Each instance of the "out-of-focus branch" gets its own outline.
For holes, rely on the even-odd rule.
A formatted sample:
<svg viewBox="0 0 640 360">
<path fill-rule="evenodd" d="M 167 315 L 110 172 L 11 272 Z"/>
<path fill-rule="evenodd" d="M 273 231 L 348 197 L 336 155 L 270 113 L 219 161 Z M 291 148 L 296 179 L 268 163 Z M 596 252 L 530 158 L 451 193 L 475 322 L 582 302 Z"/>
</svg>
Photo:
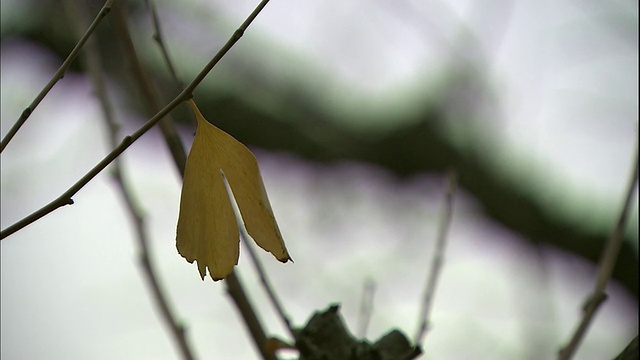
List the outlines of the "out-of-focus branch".
<svg viewBox="0 0 640 360">
<path fill-rule="evenodd" d="M 243 35 L 246 29 L 266 5 L 269 0 L 263 0 L 234 33 L 224 46 L 219 50 L 205 67 L 187 87 L 168 104 L 158 112 L 135 132 L 133 134 L 125 136 L 116 148 L 112 151 L 66 191 L 60 196 L 41 208 L 10 226 L 0 232 L 0 240 L 1 240 L 63 206 L 73 204 L 72 197 L 107 166 L 123 152 L 134 142 L 143 135 L 165 116 L 183 102 L 192 97 L 192 93 L 212 69 Z"/>
<path fill-rule="evenodd" d="M 633 168 L 623 205 L 615 226 L 611 234 L 603 251 L 598 270 L 598 275 L 593 292 L 588 298 L 583 308 L 583 316 L 579 324 L 568 345 L 559 351 L 558 360 L 570 360 L 579 346 L 596 312 L 600 306 L 606 299 L 605 289 L 612 275 L 623 240 L 624 233 L 628 220 L 631 209 L 632 201 L 638 179 L 638 144 L 636 144 L 636 150 Z"/>
<path fill-rule="evenodd" d="M 0 151 L 1 153 L 14 136 L 39 104 L 58 81 L 63 78 L 66 71 L 78 54 L 80 50 L 92 34 L 99 23 L 109 12 L 114 1 L 115 0 L 107 0 L 91 24 L 76 44 L 63 63 L 50 80 L 40 92 L 29 106 L 22 112 L 21 116 L 5 136 L 0 143 Z"/>
<path fill-rule="evenodd" d="M 289 332 L 291 337 L 295 343 L 296 338 L 296 334 L 291 325 L 289 318 L 286 314 L 266 275 L 266 272 L 253 248 L 252 241 L 253 241 L 246 228 L 232 190 L 225 176 L 223 178 L 226 189 L 236 220 L 239 230 L 241 240 L 243 241 L 261 281 L 269 299 Z M 230 281 L 226 281 L 228 290 L 235 302 L 237 294 L 231 294 L 231 291 L 243 291 L 239 279 L 235 278 Z M 236 304 L 240 312 L 249 310 L 253 312 L 252 308 L 246 306 L 245 302 L 248 304 L 247 300 L 242 300 Z M 259 324 L 257 317 L 253 314 L 247 314 L 252 316 L 251 323 L 247 323 L 249 331 L 255 331 L 251 329 Z M 258 345 L 258 340 L 266 336 L 260 325 L 260 331 L 254 339 Z M 260 350 L 263 354 L 268 353 L 268 343 L 261 343 Z M 243 294 L 238 294 L 244 297 L 247 297 Z M 273 354 L 267 354 L 268 357 Z"/>
<path fill-rule="evenodd" d="M 446 193 L 445 204 L 443 211 L 436 244 L 432 260 L 430 273 L 426 285 L 419 319 L 420 323 L 413 343 L 418 346 L 422 343 L 425 335 L 430 325 L 430 313 L 435 295 L 435 291 L 444 260 L 444 252 L 453 212 L 454 200 L 457 187 L 457 177 L 455 171 L 449 171 L 448 178 L 448 184 Z"/>
<path fill-rule="evenodd" d="M 295 342 L 296 336 L 294 330 L 293 330 L 289 316 L 285 313 L 284 309 L 271 284 L 261 263 L 251 243 L 249 234 L 242 224 L 241 229 L 241 237 L 245 244 L 245 248 L 249 253 L 257 273 L 265 291 L 281 320 L 289 332 L 291 337 Z"/>
<path fill-rule="evenodd" d="M 373 310 L 374 296 L 376 284 L 372 279 L 366 279 L 363 285 L 363 289 L 359 311 L 357 333 L 356 333 L 358 337 L 363 339 L 366 338 L 367 329 L 372 315 Z"/>
<path fill-rule="evenodd" d="M 121 158 L 116 158 L 113 163 L 112 174 L 125 202 L 127 211 L 133 221 L 140 254 L 140 260 L 144 274 L 152 292 L 153 298 L 164 320 L 171 332 L 183 359 L 190 360 L 195 358 L 187 341 L 184 326 L 178 322 L 169 304 L 168 298 L 160 283 L 149 248 L 148 235 L 144 218 L 127 180 L 121 164 Z M 117 143 L 118 125 L 115 118 L 111 102 L 107 93 L 100 56 L 95 39 L 90 39 L 86 45 L 86 50 L 84 58 L 87 69 L 92 81 L 95 94 L 101 104 L 104 117 L 108 130 L 110 147 L 115 147 Z M 86 4 L 78 0 L 68 0 L 66 7 L 76 23 L 82 28 L 86 22 Z"/>
<path fill-rule="evenodd" d="M 125 52 L 134 71 L 134 75 L 143 97 L 151 112 L 155 112 L 159 107 L 159 97 L 136 53 L 134 45 L 129 31 L 127 22 L 128 18 L 123 7 L 117 6 L 114 11 L 119 35 L 126 48 Z M 227 289 L 244 320 L 258 350 L 265 360 L 275 359 L 275 355 L 266 350 L 266 342 L 267 338 L 255 311 L 236 273 L 232 272 L 225 280 Z M 181 175 L 185 173 L 186 155 L 172 121 L 165 119 L 160 122 L 162 132 L 174 158 L 175 163 Z M 265 5 L 269 1 L 263 1 L 233 35 L 223 48 L 212 60 L 209 65 L 213 66 L 243 34 L 245 30 Z M 160 46 L 167 65 L 177 86 L 182 87 L 176 74 L 167 50 L 161 36 L 160 25 L 151 2 L 147 3 L 152 13 L 155 34 L 154 37 Z M 272 301 L 278 302 L 273 296 Z M 194 82 L 198 81 L 198 76 Z"/>
<path fill-rule="evenodd" d="M 144 0 L 149 10 L 151 17 L 154 34 L 153 33 L 153 38 L 157 43 L 168 70 L 175 84 L 178 89 L 183 89 L 183 84 L 178 75 L 174 65 L 169 54 L 169 51 L 165 43 L 155 5 L 154 5 L 152 0 Z"/>
<path fill-rule="evenodd" d="M 121 2 L 113 6 L 114 12 L 113 17 L 117 35 L 120 42 L 124 48 L 122 53 L 125 57 L 131 71 L 130 72 L 134 79 L 142 99 L 149 113 L 157 113 L 162 107 L 162 102 L 161 97 L 143 65 L 140 61 L 132 39 L 128 24 L 129 17 L 125 6 L 127 2 Z M 167 116 L 162 118 L 159 122 L 160 129 L 172 155 L 178 171 L 182 174 L 186 163 L 186 156 L 185 151 L 175 126 L 168 113 Z"/>
<path fill-rule="evenodd" d="M 418 114 L 402 119 L 406 123 L 371 136 L 365 132 L 356 132 L 344 124 L 349 122 L 347 118 L 328 115 L 316 104 L 317 100 L 306 96 L 303 88 L 292 86 L 271 94 L 283 108 L 263 110 L 242 96 L 217 93 L 212 94 L 199 106 L 202 112 L 216 112 L 220 127 L 248 146 L 258 147 L 275 152 L 289 152 L 308 161 L 326 164 L 356 161 L 385 169 L 401 182 L 426 173 L 441 173 L 454 166 L 458 175 L 458 186 L 474 197 L 485 216 L 519 234 L 534 246 L 549 245 L 582 257 L 593 263 L 598 263 L 606 239 L 601 230 L 583 226 L 558 215 L 551 206 L 543 202 L 540 196 L 496 168 L 487 157 L 491 152 L 485 145 L 471 142 L 463 147 L 457 146 L 448 134 L 436 125 L 449 105 L 443 104 L 428 107 Z M 632 244 L 637 238 L 637 232 L 630 232 L 625 238 L 613 275 L 634 297 L 638 298 L 638 258 Z M 256 81 L 253 85 L 257 92 L 268 92 L 268 85 Z M 607 216 L 607 209 L 593 208 L 593 215 Z"/>
<path fill-rule="evenodd" d="M 277 360 L 274 354 L 269 352 L 266 346 L 267 342 L 267 337 L 254 309 L 247 296 L 241 281 L 235 270 L 230 274 L 224 280 L 227 287 L 227 291 L 244 320 L 246 326 L 250 333 L 256 347 L 262 356 L 264 360 Z"/>
</svg>

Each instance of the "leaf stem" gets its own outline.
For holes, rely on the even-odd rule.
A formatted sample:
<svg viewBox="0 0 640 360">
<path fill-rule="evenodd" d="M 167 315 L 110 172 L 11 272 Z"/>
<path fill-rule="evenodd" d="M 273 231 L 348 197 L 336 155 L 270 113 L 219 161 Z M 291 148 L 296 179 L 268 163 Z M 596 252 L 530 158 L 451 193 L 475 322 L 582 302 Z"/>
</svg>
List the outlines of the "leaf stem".
<svg viewBox="0 0 640 360">
<path fill-rule="evenodd" d="M 48 214 L 65 205 L 73 204 L 72 197 L 133 143 L 150 129 L 165 116 L 183 102 L 192 97 L 192 93 L 214 67 L 235 44 L 242 36 L 247 28 L 269 1 L 270 0 L 263 0 L 234 33 L 225 44 L 185 89 L 163 108 L 159 111 L 137 130 L 133 134 L 125 136 L 116 148 L 115 148 L 79 180 L 60 196 L 38 210 L 6 228 L 0 232 L 0 241 L 18 231 Z"/>
</svg>

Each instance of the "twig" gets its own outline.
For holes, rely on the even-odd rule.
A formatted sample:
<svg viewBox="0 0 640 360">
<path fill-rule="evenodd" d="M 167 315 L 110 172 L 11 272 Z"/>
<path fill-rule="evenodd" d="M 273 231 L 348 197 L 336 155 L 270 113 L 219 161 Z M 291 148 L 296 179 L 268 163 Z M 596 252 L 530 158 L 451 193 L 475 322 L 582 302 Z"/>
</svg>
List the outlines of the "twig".
<svg viewBox="0 0 640 360">
<path fill-rule="evenodd" d="M 226 288 L 243 319 L 259 352 L 265 360 L 275 359 L 275 355 L 269 352 L 266 346 L 267 339 L 263 328 L 257 316 L 256 312 L 251 304 L 239 278 L 233 270 L 225 279 Z M 151 12 L 153 26 L 155 33 L 153 37 L 160 47 L 163 56 L 175 83 L 177 88 L 182 89 L 182 84 L 174 69 L 173 63 L 170 58 L 168 50 L 164 44 L 157 15 L 151 1 L 147 0 L 147 4 Z M 180 148 L 175 148 L 171 147 L 173 136 L 167 136 L 176 132 L 163 129 L 163 133 L 170 147 L 181 176 L 184 174 L 185 159 L 184 150 L 180 142 Z M 269 1 L 263 1 L 234 34 L 225 46 L 227 50 L 240 38 L 245 30 L 265 5 Z M 143 88 L 143 93 L 153 95 L 148 82 L 143 75 L 144 70 L 135 56 L 131 60 L 134 64 L 139 83 L 144 84 Z M 126 30 L 125 42 L 131 50 L 127 52 L 134 53 L 133 43 L 126 27 L 126 17 L 122 16 L 117 17 L 124 19 L 119 21 L 125 25 L 119 27 Z M 166 127 L 173 126 L 169 121 Z M 154 101 L 148 101 L 152 107 Z"/>
<path fill-rule="evenodd" d="M 254 342 L 254 344 L 260 352 L 264 360 L 275 360 L 276 358 L 274 354 L 268 352 L 266 346 L 267 342 L 267 338 L 262 326 L 248 298 L 240 280 L 234 271 L 224 279 L 226 284 L 228 293 L 232 298 L 245 322 Z"/>
<path fill-rule="evenodd" d="M 227 290 L 233 300 L 247 327 L 258 350 L 265 360 L 270 359 L 275 359 L 275 356 L 265 347 L 267 339 L 256 312 L 251 304 L 239 278 L 234 271 L 225 278 Z M 161 30 L 160 25 L 155 8 L 150 0 L 146 0 L 147 4 L 151 13 L 152 21 L 154 32 L 153 38 L 157 43 L 161 50 L 162 55 L 174 81 L 177 88 L 182 89 L 182 84 L 178 77 L 166 47 L 164 43 Z M 182 177 L 184 173 L 184 151 L 181 145 L 179 151 L 172 150 Z M 134 60 L 139 70 L 135 72 L 142 74 L 144 70 L 135 57 Z M 127 35 L 128 47 L 134 48 L 130 35 Z M 167 131 L 163 130 L 167 143 L 172 143 L 167 135 Z M 250 22 L 246 22 L 240 27 L 245 30 Z M 272 296 L 272 300 L 278 309 L 278 304 L 276 298 Z M 238 34 L 238 40 L 244 30 L 240 34 L 237 30 L 234 35 Z M 168 122 L 167 126 L 173 126 L 172 122 Z M 140 79 L 139 82 L 145 78 L 139 75 Z M 258 15 L 255 11 L 252 15 Z M 174 130 L 169 133 L 175 133 Z M 289 328 L 287 319 L 287 327 Z M 181 153 L 182 156 L 177 156 Z"/>
<path fill-rule="evenodd" d="M 414 339 L 414 343 L 417 347 L 421 344 L 430 324 L 430 312 L 435 294 L 436 287 L 444 260 L 444 253 L 448 232 L 452 218 L 455 194 L 457 189 L 457 175 L 452 169 L 448 174 L 448 186 L 446 195 L 445 206 L 443 211 L 437 241 L 432 260 L 430 273 L 426 284 L 422 306 L 420 316 L 420 323 Z"/>
<path fill-rule="evenodd" d="M 173 335 L 183 359 L 190 360 L 194 358 L 192 351 L 187 341 L 184 326 L 179 324 L 169 304 L 168 298 L 159 281 L 149 249 L 148 235 L 144 218 L 134 199 L 133 191 L 129 187 L 126 177 L 121 165 L 121 158 L 116 158 L 113 164 L 113 176 L 125 202 L 127 210 L 133 222 L 137 237 L 142 268 L 151 289 L 153 297 L 162 317 Z M 85 62 L 94 86 L 94 91 L 102 106 L 105 121 L 108 128 L 109 142 L 112 148 L 117 145 L 117 139 L 118 125 L 114 117 L 112 106 L 107 94 L 103 74 L 103 67 L 95 39 L 90 39 L 86 45 Z M 84 13 L 86 9 L 81 9 L 86 4 L 79 0 L 69 0 L 68 11 L 76 18 L 75 22 L 83 27 L 86 20 Z"/>
<path fill-rule="evenodd" d="M 140 61 L 132 39 L 128 24 L 128 17 L 124 3 L 120 3 L 113 6 L 114 13 L 112 18 L 116 28 L 116 33 L 123 47 L 123 54 L 131 69 L 130 73 L 134 79 L 143 101 L 147 109 L 150 114 L 156 113 L 162 106 L 162 102 L 161 97 L 149 76 L 147 71 Z M 159 127 L 162 133 L 166 143 L 175 161 L 174 161 L 180 174 L 183 174 L 186 162 L 186 154 L 174 123 L 169 114 L 159 121 Z"/>
<path fill-rule="evenodd" d="M 245 228 L 241 227 L 241 237 L 246 245 L 245 247 L 248 251 L 260 280 L 272 304 L 279 316 L 281 320 L 289 332 L 292 338 L 295 342 L 296 336 L 292 327 L 291 322 L 273 288 L 267 277 L 266 273 L 254 249 L 253 245 L 249 240 L 250 238 Z"/>
<path fill-rule="evenodd" d="M 583 315 L 579 324 L 568 345 L 559 351 L 558 359 L 563 360 L 568 360 L 572 358 L 580 343 L 584 337 L 589 326 L 599 307 L 606 299 L 605 289 L 612 275 L 623 240 L 624 233 L 631 209 L 632 200 L 638 178 L 638 145 L 636 142 L 636 150 L 633 168 L 626 194 L 625 200 L 615 226 L 608 240 L 600 260 L 597 278 L 592 295 L 588 297 L 583 308 Z"/>
<path fill-rule="evenodd" d="M 159 46 L 163 58 L 171 76 L 177 87 L 177 88 L 181 89 L 183 88 L 183 84 L 179 77 L 171 59 L 168 49 L 165 44 L 161 29 L 160 23 L 158 17 L 157 12 L 152 0 L 144 0 L 149 10 L 151 16 L 153 29 L 154 31 L 153 38 Z"/>
<path fill-rule="evenodd" d="M 56 83 L 59 80 L 63 78 L 66 71 L 77 55 L 87 40 L 92 34 L 99 23 L 109 12 L 114 0 L 107 0 L 89 27 L 69 54 L 63 63 L 50 80 L 26 109 L 24 109 L 20 117 L 5 136 L 0 143 L 0 153 L 1 153 L 28 118 Z"/>
<path fill-rule="evenodd" d="M 159 47 L 162 56 L 172 78 L 176 89 L 179 91 L 184 88 L 183 82 L 177 73 L 176 68 L 169 54 L 169 50 L 165 43 L 159 20 L 155 6 L 151 0 L 145 0 L 151 16 L 153 29 L 153 38 Z M 189 111 L 191 122 L 195 127 L 196 121 L 194 113 Z"/>
<path fill-rule="evenodd" d="M 134 142 L 150 129 L 161 119 L 180 104 L 188 99 L 192 97 L 192 93 L 212 69 L 243 35 L 246 29 L 270 0 L 263 0 L 234 33 L 226 43 L 187 87 L 168 104 L 145 123 L 134 133 L 123 138 L 117 147 L 106 156 L 87 173 L 60 196 L 38 210 L 10 226 L 0 232 L 0 240 L 1 240 L 50 213 L 63 206 L 73 204 L 72 197 Z"/>
<path fill-rule="evenodd" d="M 257 273 L 265 291 L 281 320 L 289 332 L 294 341 L 297 339 L 296 334 L 291 325 L 291 322 L 288 316 L 285 312 L 272 286 L 269 281 L 261 262 L 254 250 L 251 238 L 246 228 L 232 190 L 222 170 L 221 171 L 221 175 L 227 191 L 232 208 L 234 212 L 239 230 L 240 236 L 245 245 L 246 250 L 248 251 Z"/>
<path fill-rule="evenodd" d="M 372 315 L 373 307 L 373 302 L 375 290 L 376 285 L 374 281 L 370 279 L 366 279 L 363 286 L 363 291 L 360 305 L 358 323 L 358 328 L 357 333 L 358 337 L 364 339 L 366 335 L 369 323 Z"/>
</svg>

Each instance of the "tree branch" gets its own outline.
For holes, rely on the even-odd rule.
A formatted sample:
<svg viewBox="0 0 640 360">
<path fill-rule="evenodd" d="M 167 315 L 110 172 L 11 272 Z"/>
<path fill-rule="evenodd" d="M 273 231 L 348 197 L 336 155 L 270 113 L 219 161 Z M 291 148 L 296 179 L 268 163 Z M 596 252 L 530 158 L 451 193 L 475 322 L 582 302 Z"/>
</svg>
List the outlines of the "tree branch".
<svg viewBox="0 0 640 360">
<path fill-rule="evenodd" d="M 622 208 L 616 224 L 611 234 L 603 251 L 598 271 L 598 275 L 593 292 L 588 298 L 583 308 L 583 316 L 579 324 L 568 345 L 560 350 L 558 360 L 568 360 L 572 358 L 585 335 L 592 320 L 601 304 L 605 301 L 607 296 L 605 292 L 606 287 L 612 275 L 623 240 L 624 233 L 631 209 L 632 201 L 638 179 L 638 145 L 636 145 L 636 151 L 632 173 Z"/>
<path fill-rule="evenodd" d="M 107 0 L 93 21 L 84 34 L 76 44 L 63 63 L 50 80 L 40 92 L 29 106 L 22 112 L 21 116 L 5 136 L 0 143 L 0 153 L 1 153 L 21 127 L 26 121 L 39 104 L 58 81 L 63 78 L 66 71 L 76 57 L 83 46 L 92 34 L 99 23 L 109 12 L 114 1 L 115 0 Z"/>
<path fill-rule="evenodd" d="M 449 230 L 453 214 L 453 210 L 457 183 L 455 171 L 450 170 L 447 179 L 448 180 L 446 193 L 445 204 L 443 208 L 441 220 L 434 252 L 432 257 L 431 268 L 425 287 L 423 301 L 419 317 L 420 321 L 414 340 L 414 344 L 418 346 L 422 343 L 425 335 L 430 325 L 430 314 L 437 284 L 444 261 L 444 253 Z"/>
<path fill-rule="evenodd" d="M 115 148 L 87 173 L 60 196 L 38 210 L 10 226 L 0 232 L 0 240 L 1 240 L 63 206 L 73 204 L 72 197 L 134 142 L 143 135 L 165 116 L 183 102 L 192 97 L 192 93 L 212 69 L 243 35 L 246 29 L 268 2 L 268 0 L 263 0 L 235 32 L 223 47 L 219 50 L 205 67 L 187 87 L 169 103 L 152 117 L 135 132 L 133 134 L 125 136 L 116 148 Z"/>
<path fill-rule="evenodd" d="M 188 360 L 194 359 L 191 349 L 187 341 L 184 326 L 179 323 L 170 306 L 168 297 L 162 287 L 149 249 L 148 235 L 144 217 L 134 198 L 133 194 L 121 165 L 121 158 L 119 157 L 113 161 L 112 174 L 117 186 L 125 202 L 125 206 L 134 226 L 140 254 L 139 258 L 145 278 L 151 290 L 153 300 L 160 311 L 161 317 L 169 328 L 183 359 Z M 101 104 L 109 140 L 110 147 L 115 147 L 117 143 L 118 125 L 115 118 L 111 102 L 107 94 L 101 59 L 94 37 L 87 42 L 84 58 L 88 72 L 93 83 L 96 96 Z M 75 23 L 83 27 L 86 22 L 86 3 L 79 0 L 68 0 L 67 7 L 73 18 Z"/>
<path fill-rule="evenodd" d="M 486 160 L 486 148 L 471 143 L 465 150 L 458 147 L 437 126 L 447 105 L 430 106 L 412 118 L 402 120 L 404 124 L 377 134 L 358 133 L 342 125 L 348 121 L 342 118 L 331 118 L 315 105 L 315 99 L 307 98 L 303 89 L 291 87 L 272 95 L 276 99 L 270 103 L 283 103 L 283 108 L 260 109 L 244 98 L 226 94 L 211 94 L 200 107 L 203 112 L 214 111 L 218 114 L 218 124 L 244 144 L 277 152 L 290 152 L 309 161 L 324 163 L 334 163 L 344 161 L 356 161 L 383 168 L 396 176 L 397 182 L 425 173 L 441 173 L 452 167 L 456 169 L 458 176 L 458 185 L 477 200 L 486 216 L 519 234 L 534 245 L 547 244 L 583 257 L 594 263 L 598 262 L 607 235 L 559 217 L 549 206 L 541 203 L 534 193 L 520 184 L 507 178 Z M 638 240 L 631 234 L 624 242 L 613 274 L 616 280 L 623 284 L 633 296 L 638 297 L 638 259 L 631 243 Z M 259 83 L 253 82 L 256 92 L 267 92 L 267 84 L 262 89 Z"/>
</svg>

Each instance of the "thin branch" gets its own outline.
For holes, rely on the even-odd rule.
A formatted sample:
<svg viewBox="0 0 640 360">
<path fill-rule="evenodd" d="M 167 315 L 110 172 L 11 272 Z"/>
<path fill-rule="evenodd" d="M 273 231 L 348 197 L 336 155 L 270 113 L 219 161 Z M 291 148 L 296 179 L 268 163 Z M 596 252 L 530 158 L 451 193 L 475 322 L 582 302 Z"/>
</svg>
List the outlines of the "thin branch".
<svg viewBox="0 0 640 360">
<path fill-rule="evenodd" d="M 91 24 L 67 57 L 63 63 L 50 80 L 26 109 L 24 109 L 20 117 L 5 136 L 0 143 L 0 153 L 1 153 L 21 127 L 26 121 L 39 104 L 58 81 L 63 78 L 66 71 L 77 55 L 87 40 L 92 34 L 99 23 L 109 12 L 114 1 L 115 0 L 107 0 Z"/>
<path fill-rule="evenodd" d="M 422 306 L 420 316 L 421 320 L 413 342 L 418 346 L 422 343 L 430 324 L 430 314 L 437 284 L 444 260 L 444 252 L 453 212 L 454 200 L 457 187 L 457 176 L 455 171 L 450 171 L 448 175 L 448 186 L 446 194 L 445 206 L 443 211 L 436 245 L 432 260 L 430 273 L 426 283 Z"/>
<path fill-rule="evenodd" d="M 159 47 L 161 54 L 172 78 L 176 89 L 179 91 L 184 88 L 183 82 L 177 73 L 176 68 L 169 54 L 169 50 L 165 43 L 164 38 L 155 6 L 151 0 L 145 0 L 152 20 L 153 33 L 152 37 Z M 196 124 L 195 115 L 190 111 L 189 111 L 191 122 L 195 127 Z"/>
<path fill-rule="evenodd" d="M 243 35 L 245 31 L 270 0 L 263 0 L 232 35 L 225 45 L 221 48 L 188 86 L 168 104 L 163 108 L 131 135 L 125 136 L 117 147 L 97 164 L 86 174 L 61 195 L 50 203 L 0 232 L 0 239 L 3 239 L 48 214 L 65 205 L 73 204 L 72 197 L 134 142 L 177 106 L 191 97 L 194 90 L 214 67 Z M 254 341 L 265 359 L 275 359 L 275 355 L 267 353 L 265 349 L 266 337 L 255 312 L 249 301 L 238 277 L 233 271 L 226 279 L 227 289 L 232 297 L 251 333 Z M 180 161 L 174 157 L 182 175 L 185 168 L 180 166 Z"/>
<path fill-rule="evenodd" d="M 244 243 L 245 247 L 248 252 L 265 291 L 281 320 L 289 332 L 291 337 L 295 341 L 297 338 L 295 332 L 292 327 L 289 317 L 286 314 L 272 286 L 269 281 L 265 271 L 253 247 L 253 240 L 247 230 L 236 200 L 232 190 L 222 169 L 220 172 L 235 216 L 241 239 Z"/>
<path fill-rule="evenodd" d="M 281 320 L 289 332 L 290 336 L 295 342 L 296 336 L 289 317 L 285 312 L 283 307 L 273 288 L 259 259 L 254 249 L 253 244 L 249 241 L 250 237 L 243 225 L 241 228 L 241 237 L 246 245 L 245 247 L 248 251 L 263 287 Z"/>
<path fill-rule="evenodd" d="M 146 70 L 139 58 L 129 28 L 127 11 L 123 3 L 114 5 L 114 13 L 112 18 L 116 29 L 116 34 L 121 43 L 124 48 L 122 52 L 128 65 L 131 70 L 130 73 L 134 80 L 140 93 L 147 110 L 151 114 L 156 113 L 162 106 L 162 102 L 161 97 Z M 179 173 L 183 175 L 186 162 L 186 154 L 174 123 L 169 114 L 159 121 L 159 127 L 174 159 Z"/>
<path fill-rule="evenodd" d="M 159 281 L 153 260 L 150 254 L 147 230 L 142 212 L 134 199 L 134 196 L 121 165 L 120 157 L 113 162 L 113 176 L 125 202 L 127 211 L 133 221 L 138 241 L 140 262 L 149 285 L 156 305 L 160 311 L 162 318 L 169 328 L 175 340 L 183 359 L 190 360 L 195 358 L 187 341 L 184 326 L 178 322 L 169 304 L 168 298 Z M 109 142 L 112 148 L 117 145 L 117 139 L 118 125 L 115 119 L 111 101 L 107 95 L 101 60 L 95 39 L 91 39 L 86 43 L 85 62 L 93 83 L 95 93 L 101 104 L 109 136 Z M 86 9 L 81 10 L 85 3 L 79 0 L 69 0 L 68 11 L 76 18 L 74 22 L 82 26 L 87 20 L 84 14 Z"/>
<path fill-rule="evenodd" d="M 124 137 L 116 148 L 106 156 L 87 173 L 60 196 L 38 210 L 10 226 L 0 232 L 0 240 L 1 240 L 63 206 L 73 204 L 72 197 L 133 143 L 176 107 L 183 102 L 192 97 L 192 93 L 212 69 L 243 35 L 246 29 L 266 5 L 269 1 L 263 0 L 234 33 L 226 43 L 187 87 L 169 103 L 132 134 Z"/>
<path fill-rule="evenodd" d="M 171 76 L 176 85 L 179 89 L 183 89 L 183 84 L 179 77 L 171 59 L 167 46 L 165 45 L 164 38 L 162 34 L 161 28 L 157 12 L 152 0 L 144 0 L 149 10 L 151 16 L 152 24 L 154 32 L 153 37 L 154 41 L 158 44 L 163 58 Z"/>
<path fill-rule="evenodd" d="M 274 354 L 269 352 L 267 345 L 267 337 L 255 311 L 242 285 L 240 279 L 233 270 L 225 279 L 226 288 L 243 319 L 259 352 L 265 360 L 270 360 L 276 358 Z M 160 47 L 167 66 L 173 78 L 177 88 L 182 89 L 182 84 L 175 71 L 170 58 L 168 50 L 164 44 L 157 15 L 151 1 L 146 0 L 151 13 L 154 30 L 154 38 Z M 231 38 L 210 64 L 214 65 L 226 52 L 243 34 L 245 30 L 266 4 L 269 1 L 263 1 L 234 34 Z M 184 150 L 181 146 L 174 149 L 171 145 L 171 136 L 172 131 L 167 131 L 163 128 L 163 133 L 170 147 L 181 176 L 184 174 Z M 136 71 L 139 83 L 149 83 L 142 74 L 144 70 L 135 57 L 130 60 L 138 70 Z M 130 35 L 126 34 L 125 39 L 127 46 L 131 49 L 130 53 L 134 53 L 133 45 Z M 143 89 L 143 93 L 150 94 L 152 91 Z M 125 22 L 124 26 L 119 26 L 128 33 Z M 171 121 L 166 126 L 172 126 Z M 146 85 L 142 87 L 148 88 L 150 86 Z M 121 19 L 120 23 L 124 23 Z M 197 77 L 195 81 L 199 81 Z"/>
<path fill-rule="evenodd" d="M 227 292 L 232 298 L 245 322 L 253 340 L 255 345 L 258 349 L 264 360 L 277 360 L 274 354 L 269 352 L 266 346 L 267 342 L 267 337 L 259 320 L 246 294 L 239 277 L 234 271 L 224 279 L 227 287 Z"/>
<path fill-rule="evenodd" d="M 600 305 L 605 301 L 607 296 L 605 291 L 607 284 L 611 278 L 623 240 L 624 233 L 631 210 L 632 201 L 638 179 L 638 144 L 636 144 L 636 149 L 634 163 L 632 172 L 626 193 L 625 200 L 615 226 L 608 240 L 599 264 L 598 275 L 593 292 L 588 298 L 583 308 L 583 316 L 568 345 L 559 351 L 558 359 L 563 360 L 567 360 L 571 359 L 576 351 L 585 335 L 588 328 Z"/>
<path fill-rule="evenodd" d="M 365 338 L 372 314 L 373 310 L 373 302 L 376 285 L 374 281 L 370 279 L 364 280 L 363 290 L 359 312 L 358 325 L 357 336 L 363 339 Z"/>
</svg>

